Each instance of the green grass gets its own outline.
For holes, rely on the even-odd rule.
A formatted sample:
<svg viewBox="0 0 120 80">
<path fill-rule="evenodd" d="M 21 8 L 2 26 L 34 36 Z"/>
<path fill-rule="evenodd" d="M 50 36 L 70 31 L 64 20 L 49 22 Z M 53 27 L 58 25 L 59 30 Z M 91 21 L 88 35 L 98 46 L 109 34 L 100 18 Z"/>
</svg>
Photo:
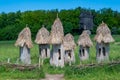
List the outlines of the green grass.
<svg viewBox="0 0 120 80">
<path fill-rule="evenodd" d="M 65 75 L 65 79 L 68 80 L 119 80 L 120 78 L 120 65 L 110 66 L 112 67 L 107 66 L 92 68 L 88 68 L 83 70 L 79 70 L 81 69 L 75 67 L 71 67 L 67 65 L 63 68 L 58 68 L 50 66 L 49 61 L 49 59 L 46 59 L 43 66 L 42 65 L 42 70 L 36 69 L 32 71 L 28 71 L 26 70 L 23 72 L 18 70 L 12 69 L 7 68 L 9 67 L 4 66 L 0 66 L 0 80 L 11 79 L 37 79 L 43 77 L 45 73 L 53 74 L 60 73 L 64 73 Z M 16 63 L 16 61 L 19 57 L 19 48 L 14 46 L 15 41 L 0 41 L 0 62 L 7 62 L 7 59 L 10 58 L 10 62 L 12 63 Z M 110 44 L 110 61 L 115 60 L 119 60 L 120 58 L 120 45 L 114 43 L 119 42 L 120 42 L 120 36 L 118 35 L 113 35 L 114 38 L 116 42 Z M 75 51 L 76 63 L 74 64 L 75 66 L 80 64 L 84 64 L 97 63 L 95 58 L 96 56 L 95 43 L 93 39 L 94 37 L 94 35 L 92 35 L 91 38 L 94 44 L 95 45 L 90 48 L 90 59 L 87 61 L 81 62 L 78 56 L 78 47 L 76 47 Z M 31 50 L 31 56 L 32 64 L 38 64 L 38 55 L 39 57 L 38 50 L 38 45 L 34 44 L 34 46 Z M 78 36 L 74 36 L 76 43 L 78 39 Z"/>
<path fill-rule="evenodd" d="M 106 66 L 91 68 L 93 67 L 89 68 L 86 68 L 82 70 L 79 68 L 74 67 L 66 68 L 65 73 L 65 78 L 69 80 L 119 80 L 120 78 L 120 65 L 111 66 L 105 65 Z"/>
<path fill-rule="evenodd" d="M 42 68 L 38 69 L 40 68 L 37 68 L 31 71 L 27 70 L 27 69 L 23 71 L 21 71 L 17 69 L 11 69 L 10 67 L 6 66 L 0 66 L 0 80 L 13 79 L 38 79 L 46 77 L 45 76 L 45 75 Z"/>
</svg>

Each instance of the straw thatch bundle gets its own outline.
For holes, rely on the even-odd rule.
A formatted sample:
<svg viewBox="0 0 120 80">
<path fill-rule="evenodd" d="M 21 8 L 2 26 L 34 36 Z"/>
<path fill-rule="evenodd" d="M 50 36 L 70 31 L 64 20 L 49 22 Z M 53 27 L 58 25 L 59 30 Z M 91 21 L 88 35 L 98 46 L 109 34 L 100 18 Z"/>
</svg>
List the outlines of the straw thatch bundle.
<svg viewBox="0 0 120 80">
<path fill-rule="evenodd" d="M 79 46 L 87 47 L 91 47 L 93 44 L 90 38 L 88 33 L 86 32 L 88 31 L 83 31 L 81 35 L 79 36 L 78 43 Z"/>
<path fill-rule="evenodd" d="M 17 41 L 16 40 L 15 46 L 17 46 L 24 47 L 22 46 L 27 45 L 28 48 L 31 48 L 33 46 L 32 43 L 31 36 L 31 32 L 29 28 L 27 27 L 25 28 L 19 33 Z"/>
<path fill-rule="evenodd" d="M 49 44 L 49 31 L 43 26 L 38 32 L 36 36 L 35 42 L 38 44 Z"/>
<path fill-rule="evenodd" d="M 55 20 L 53 25 L 52 26 L 50 37 L 50 43 L 53 44 L 60 44 L 64 41 L 63 40 L 64 35 L 63 28 L 62 24 L 59 18 L 57 16 L 56 20 Z"/>
<path fill-rule="evenodd" d="M 64 37 L 63 45 L 65 50 L 70 50 L 75 48 L 76 46 L 76 45 L 74 41 L 74 38 L 70 33 L 68 34 Z"/>
<path fill-rule="evenodd" d="M 111 37 L 111 32 L 107 25 L 108 24 L 106 24 L 103 22 L 102 22 L 97 29 L 95 38 L 94 39 L 96 42 L 101 43 L 102 42 L 107 43 L 114 42 L 114 40 L 112 36 Z"/>
</svg>

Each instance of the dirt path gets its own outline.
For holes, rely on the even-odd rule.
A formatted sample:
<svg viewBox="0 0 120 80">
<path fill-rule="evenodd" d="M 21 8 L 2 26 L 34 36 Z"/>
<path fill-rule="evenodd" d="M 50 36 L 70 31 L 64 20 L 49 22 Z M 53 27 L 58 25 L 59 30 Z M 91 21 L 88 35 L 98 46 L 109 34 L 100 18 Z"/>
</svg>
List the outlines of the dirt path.
<svg viewBox="0 0 120 80">
<path fill-rule="evenodd" d="M 40 79 L 43 80 L 64 80 L 64 75 L 62 74 L 51 74 L 53 75 L 49 74 L 46 74 L 46 75 L 45 79 Z"/>
</svg>

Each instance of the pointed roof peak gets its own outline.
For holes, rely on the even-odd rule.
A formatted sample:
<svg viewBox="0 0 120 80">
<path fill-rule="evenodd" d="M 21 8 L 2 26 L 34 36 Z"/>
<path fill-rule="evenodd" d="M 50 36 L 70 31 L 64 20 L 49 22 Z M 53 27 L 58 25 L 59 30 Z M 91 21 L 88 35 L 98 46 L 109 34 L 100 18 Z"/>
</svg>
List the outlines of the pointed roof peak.
<svg viewBox="0 0 120 80">
<path fill-rule="evenodd" d="M 28 24 L 26 24 L 26 28 L 25 26 L 24 30 L 30 30 L 30 27 L 29 29 Z"/>
<path fill-rule="evenodd" d="M 102 22 L 100 25 L 100 26 L 105 27 L 108 25 L 103 21 Z"/>
<path fill-rule="evenodd" d="M 61 20 L 58 18 L 56 18 L 52 26 L 51 31 L 51 41 L 50 39 L 51 44 L 61 44 L 63 41 L 64 34 L 63 27 Z"/>
<path fill-rule="evenodd" d="M 104 23 L 104 21 L 101 22 Z"/>
<path fill-rule="evenodd" d="M 91 47 L 93 44 L 87 31 L 85 29 L 79 37 L 78 41 L 78 45 L 80 45 L 84 47 Z"/>
<path fill-rule="evenodd" d="M 19 34 L 17 40 L 15 44 L 15 46 L 18 46 L 23 47 L 24 45 L 25 43 L 29 49 L 30 48 L 33 46 L 32 43 L 31 36 L 31 32 L 29 28 L 30 27 L 25 27 Z"/>
<path fill-rule="evenodd" d="M 35 41 L 37 44 L 49 44 L 49 32 L 43 25 L 42 29 L 41 27 L 37 33 Z"/>
<path fill-rule="evenodd" d="M 103 20 L 101 24 L 105 24 Z"/>
<path fill-rule="evenodd" d="M 26 29 L 28 26 L 28 24 L 26 24 Z"/>
<path fill-rule="evenodd" d="M 42 27 L 45 28 L 44 24 L 43 23 Z"/>
<path fill-rule="evenodd" d="M 59 18 L 58 13 L 57 14 L 57 18 Z"/>
<path fill-rule="evenodd" d="M 99 43 L 104 42 L 105 43 L 109 43 L 114 41 L 113 36 L 112 38 L 111 32 L 109 28 L 106 23 L 105 24 L 102 20 L 102 22 L 98 27 L 96 33 L 97 33 L 95 37 L 94 38 L 95 41 Z"/>
</svg>

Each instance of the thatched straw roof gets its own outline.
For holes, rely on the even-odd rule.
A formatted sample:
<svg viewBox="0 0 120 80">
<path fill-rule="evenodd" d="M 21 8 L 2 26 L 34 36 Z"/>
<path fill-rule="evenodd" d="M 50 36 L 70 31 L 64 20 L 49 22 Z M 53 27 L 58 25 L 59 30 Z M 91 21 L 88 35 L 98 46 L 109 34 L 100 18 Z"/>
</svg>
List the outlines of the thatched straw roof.
<svg viewBox="0 0 120 80">
<path fill-rule="evenodd" d="M 112 36 L 111 37 L 111 32 L 107 25 L 108 24 L 106 24 L 103 22 L 102 22 L 97 29 L 95 38 L 94 39 L 96 42 L 101 43 L 102 42 L 107 43 L 114 42 L 114 40 Z"/>
<path fill-rule="evenodd" d="M 17 41 L 16 40 L 15 46 L 17 46 L 24 47 L 22 46 L 27 45 L 28 48 L 31 48 L 33 46 L 32 43 L 31 36 L 31 32 L 29 28 L 27 27 L 25 28 L 19 33 Z"/>
<path fill-rule="evenodd" d="M 80 46 L 87 47 L 91 47 L 93 44 L 89 36 L 89 35 L 86 30 L 85 31 L 84 30 L 80 36 L 79 35 L 78 44 Z"/>
<path fill-rule="evenodd" d="M 68 34 L 64 37 L 63 45 L 65 50 L 70 50 L 75 48 L 76 46 L 76 45 L 74 41 L 74 38 L 70 33 Z"/>
<path fill-rule="evenodd" d="M 53 44 L 60 44 L 64 41 L 63 40 L 64 35 L 63 28 L 62 24 L 59 18 L 57 17 L 54 22 L 52 26 L 50 37 L 50 43 Z"/>
<path fill-rule="evenodd" d="M 43 26 L 38 32 L 36 36 L 35 42 L 38 44 L 49 44 L 49 31 Z"/>
</svg>

